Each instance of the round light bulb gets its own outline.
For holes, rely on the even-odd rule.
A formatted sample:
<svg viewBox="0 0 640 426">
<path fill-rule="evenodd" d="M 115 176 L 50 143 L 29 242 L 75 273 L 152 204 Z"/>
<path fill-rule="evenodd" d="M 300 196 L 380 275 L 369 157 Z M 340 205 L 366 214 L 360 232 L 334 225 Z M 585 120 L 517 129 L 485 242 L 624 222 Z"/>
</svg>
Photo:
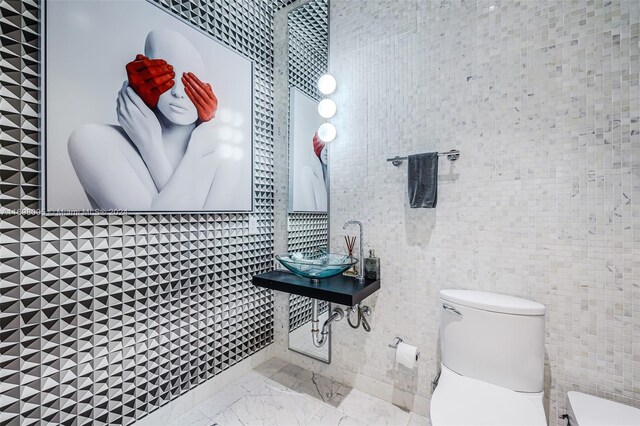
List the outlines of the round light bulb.
<svg viewBox="0 0 640 426">
<path fill-rule="evenodd" d="M 322 141 L 326 142 L 330 142 L 334 140 L 337 134 L 336 129 L 334 125 L 330 123 L 322 123 L 319 128 L 317 132 L 318 136 Z"/>
<path fill-rule="evenodd" d="M 321 93 L 325 95 L 329 95 L 335 91 L 337 83 L 335 78 L 330 74 L 324 74 L 319 78 L 318 83 L 318 88 Z"/>
<path fill-rule="evenodd" d="M 330 99 L 324 99 L 318 103 L 318 112 L 320 116 L 326 119 L 333 117 L 335 114 L 337 109 L 336 105 L 334 101 Z"/>
</svg>

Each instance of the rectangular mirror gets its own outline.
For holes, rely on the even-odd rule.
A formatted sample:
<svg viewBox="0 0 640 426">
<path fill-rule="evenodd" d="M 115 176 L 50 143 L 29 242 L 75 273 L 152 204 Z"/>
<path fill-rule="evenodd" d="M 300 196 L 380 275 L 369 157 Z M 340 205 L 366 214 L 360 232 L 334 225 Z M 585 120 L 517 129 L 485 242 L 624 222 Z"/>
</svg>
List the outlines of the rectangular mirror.
<svg viewBox="0 0 640 426">
<path fill-rule="evenodd" d="M 293 3 L 287 13 L 288 44 L 287 49 L 287 69 L 289 93 L 289 124 L 288 128 L 289 150 L 289 212 L 287 216 L 287 250 L 304 252 L 328 249 L 328 210 L 329 202 L 328 151 L 316 136 L 316 131 L 323 120 L 318 113 L 317 106 L 322 97 L 317 88 L 318 77 L 328 72 L 329 0 L 310 0 Z M 289 327 L 288 346 L 290 350 L 330 363 L 331 343 L 330 339 L 320 348 L 315 347 L 311 332 L 311 321 L 313 300 L 302 296 L 289 295 Z M 325 322 L 331 307 L 329 303 L 321 302 L 319 306 L 319 326 Z"/>
</svg>

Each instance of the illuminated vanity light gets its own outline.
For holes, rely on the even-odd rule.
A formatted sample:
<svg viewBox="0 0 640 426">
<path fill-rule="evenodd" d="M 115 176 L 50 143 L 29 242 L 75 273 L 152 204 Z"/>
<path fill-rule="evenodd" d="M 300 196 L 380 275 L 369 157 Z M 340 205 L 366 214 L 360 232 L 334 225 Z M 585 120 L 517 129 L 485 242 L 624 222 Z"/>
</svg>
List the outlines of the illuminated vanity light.
<svg viewBox="0 0 640 426">
<path fill-rule="evenodd" d="M 326 142 L 330 142 L 334 140 L 336 136 L 337 132 L 335 126 L 330 123 L 322 123 L 319 128 L 317 132 L 318 136 L 322 141 Z"/>
<path fill-rule="evenodd" d="M 336 79 L 330 74 L 324 74 L 319 78 L 318 83 L 318 88 L 321 93 L 325 95 L 329 95 L 333 93 L 336 89 L 336 84 L 337 86 Z"/>
<path fill-rule="evenodd" d="M 330 99 L 324 99 L 318 103 L 318 112 L 321 117 L 328 119 L 334 116 L 336 112 L 337 107 L 334 101 Z"/>
</svg>

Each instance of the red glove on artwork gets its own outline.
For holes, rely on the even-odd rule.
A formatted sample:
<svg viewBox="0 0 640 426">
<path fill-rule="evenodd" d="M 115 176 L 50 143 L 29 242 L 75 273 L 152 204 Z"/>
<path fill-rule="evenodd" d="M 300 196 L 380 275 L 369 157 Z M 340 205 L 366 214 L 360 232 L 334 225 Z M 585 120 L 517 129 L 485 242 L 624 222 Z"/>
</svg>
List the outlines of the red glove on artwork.
<svg viewBox="0 0 640 426">
<path fill-rule="evenodd" d="M 313 148 L 315 153 L 318 158 L 320 158 L 322 150 L 323 150 L 325 146 L 325 142 L 321 140 L 316 132 L 313 137 Z"/>
<path fill-rule="evenodd" d="M 159 99 L 160 95 L 173 87 L 175 74 L 172 66 L 162 59 L 150 59 L 139 53 L 135 60 L 127 64 L 126 68 L 129 84 L 150 108 L 155 108 Z"/>
<path fill-rule="evenodd" d="M 198 113 L 198 117 L 201 122 L 205 122 L 214 118 L 217 110 L 218 102 L 217 98 L 214 93 L 210 84 L 201 82 L 191 71 L 183 74 L 182 80 L 187 95 L 196 107 Z"/>
</svg>

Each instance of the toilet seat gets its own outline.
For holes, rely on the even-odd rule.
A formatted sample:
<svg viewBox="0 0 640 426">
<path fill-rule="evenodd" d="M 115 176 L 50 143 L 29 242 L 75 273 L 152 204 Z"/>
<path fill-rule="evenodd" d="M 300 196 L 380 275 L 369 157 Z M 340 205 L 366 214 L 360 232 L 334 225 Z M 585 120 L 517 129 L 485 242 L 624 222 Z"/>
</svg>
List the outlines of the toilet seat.
<svg viewBox="0 0 640 426">
<path fill-rule="evenodd" d="M 462 376 L 443 366 L 438 385 L 432 396 L 430 409 L 432 425 L 437 426 L 451 425 L 462 426 L 478 426 L 482 425 L 503 426 L 547 426 L 542 399 L 543 393 L 521 393 L 499 386 L 471 378 Z"/>
</svg>

